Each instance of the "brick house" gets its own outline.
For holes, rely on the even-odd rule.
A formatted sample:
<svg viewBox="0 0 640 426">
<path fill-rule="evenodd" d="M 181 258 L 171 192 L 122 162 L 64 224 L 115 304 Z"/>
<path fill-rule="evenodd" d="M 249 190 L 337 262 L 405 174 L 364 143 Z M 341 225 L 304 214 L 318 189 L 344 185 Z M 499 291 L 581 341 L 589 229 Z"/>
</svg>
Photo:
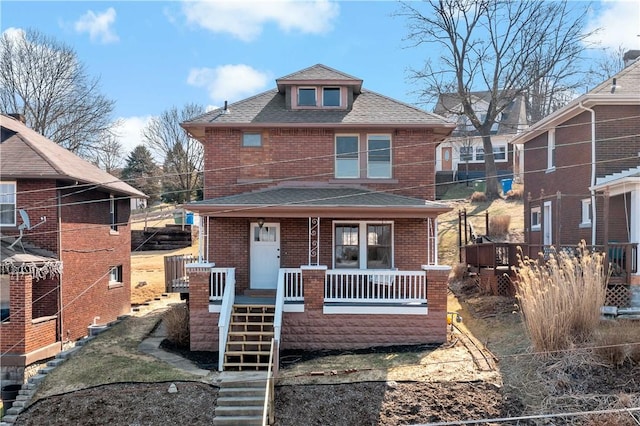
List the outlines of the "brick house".
<svg viewBox="0 0 640 426">
<path fill-rule="evenodd" d="M 248 296 L 263 296 L 273 314 L 269 320 L 282 349 L 330 349 L 441 342 L 446 340 L 446 299 L 448 267 L 437 265 L 437 215 L 450 209 L 434 200 L 434 147 L 449 135 L 454 126 L 436 115 L 362 88 L 362 80 L 319 64 L 277 79 L 277 88 L 221 108 L 181 124 L 191 136 L 202 142 L 205 153 L 204 200 L 186 206 L 201 215 L 201 263 L 189 265 L 191 349 L 220 351 L 220 369 L 233 365 L 232 351 L 240 360 L 252 358 L 231 345 L 239 303 L 253 303 Z"/>
<path fill-rule="evenodd" d="M 435 168 L 439 181 L 471 181 L 477 179 L 483 179 L 485 175 L 484 151 L 482 139 L 467 117 L 462 114 L 462 106 L 458 94 L 448 93 L 439 96 L 434 112 L 458 124 L 450 137 L 439 144 L 436 150 L 436 159 Z M 518 181 L 522 181 L 523 175 L 523 166 L 522 145 L 512 145 L 510 141 L 528 125 L 525 97 L 519 94 L 504 110 L 499 116 L 491 131 L 495 162 L 499 177 L 512 178 Z M 468 93 L 480 118 L 487 110 L 491 97 L 490 92 L 484 91 Z"/>
<path fill-rule="evenodd" d="M 516 137 L 514 142 L 524 144 L 525 152 L 525 238 L 535 252 L 542 246 L 576 245 L 581 239 L 605 249 L 612 267 L 612 283 L 623 284 L 609 302 L 620 307 L 630 304 L 628 284 L 632 284 L 631 291 L 640 289 L 640 277 L 637 266 L 637 246 L 640 241 L 640 136 L 640 60 L 632 61 L 616 75 L 529 128 L 527 132 Z"/>
<path fill-rule="evenodd" d="M 1 283 L 2 321 L 0 325 L 0 342 L 2 377 L 20 381 L 26 366 L 54 355 L 61 350 L 64 343 L 73 341 L 87 335 L 87 327 L 92 323 L 105 324 L 130 311 L 130 197 L 144 197 L 144 194 L 103 171 L 32 130 L 14 117 L 1 115 L 0 182 Z"/>
</svg>

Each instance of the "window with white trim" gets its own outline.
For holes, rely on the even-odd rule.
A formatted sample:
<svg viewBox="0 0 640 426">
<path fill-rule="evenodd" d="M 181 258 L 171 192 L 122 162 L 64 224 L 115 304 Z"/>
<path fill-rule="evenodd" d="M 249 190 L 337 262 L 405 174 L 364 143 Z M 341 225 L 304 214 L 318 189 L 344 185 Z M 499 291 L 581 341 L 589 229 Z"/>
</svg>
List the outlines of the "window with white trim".
<svg viewBox="0 0 640 426">
<path fill-rule="evenodd" d="M 540 230 L 541 228 L 541 208 L 539 207 L 532 207 L 530 212 L 531 216 L 531 230 L 533 231 Z"/>
<path fill-rule="evenodd" d="M 587 227 L 591 225 L 592 221 L 592 206 L 590 198 L 586 198 L 581 200 L 581 221 L 580 226 Z"/>
<path fill-rule="evenodd" d="M 367 142 L 367 178 L 391 178 L 392 171 L 391 164 L 391 135 L 368 135 Z"/>
<path fill-rule="evenodd" d="M 341 93 L 340 88 L 336 87 L 324 87 L 322 94 L 323 96 L 322 103 L 324 107 L 341 107 Z"/>
<path fill-rule="evenodd" d="M 459 156 L 460 162 L 468 162 L 479 163 L 484 162 L 484 146 L 461 146 L 459 149 Z M 507 162 L 507 150 L 506 145 L 493 145 L 494 160 L 497 162 Z"/>
<path fill-rule="evenodd" d="M 555 169 L 556 164 L 555 151 L 556 147 L 555 140 L 555 129 L 550 129 L 547 133 L 547 170 L 549 171 Z"/>
<path fill-rule="evenodd" d="M 369 222 L 363 221 L 353 222 L 334 222 L 334 268 L 339 269 L 391 269 L 393 264 L 393 227 L 391 222 Z"/>
<path fill-rule="evenodd" d="M 118 266 L 111 267 L 109 274 L 109 284 L 118 284 L 123 282 L 123 269 L 122 265 L 118 265 Z"/>
<path fill-rule="evenodd" d="M 245 132 L 242 136 L 242 146 L 245 147 L 258 147 L 262 146 L 262 142 L 261 133 L 253 132 L 254 133 L 249 132 Z"/>
<path fill-rule="evenodd" d="M 474 150 L 472 146 L 461 146 L 459 152 L 460 150 L 460 161 L 464 161 L 465 162 L 469 161 L 473 161 L 473 152 Z"/>
<path fill-rule="evenodd" d="M 16 182 L 4 182 L 0 182 L 0 226 L 16 226 Z"/>
<path fill-rule="evenodd" d="M 310 106 L 314 107 L 317 105 L 316 94 L 316 88 L 298 88 L 298 92 L 297 105 L 300 106 Z"/>
<path fill-rule="evenodd" d="M 507 159 L 506 156 L 506 146 L 504 145 L 493 146 L 494 161 L 503 161 Z"/>
<path fill-rule="evenodd" d="M 359 155 L 359 135 L 336 135 L 335 144 L 335 178 L 360 178 Z"/>
</svg>

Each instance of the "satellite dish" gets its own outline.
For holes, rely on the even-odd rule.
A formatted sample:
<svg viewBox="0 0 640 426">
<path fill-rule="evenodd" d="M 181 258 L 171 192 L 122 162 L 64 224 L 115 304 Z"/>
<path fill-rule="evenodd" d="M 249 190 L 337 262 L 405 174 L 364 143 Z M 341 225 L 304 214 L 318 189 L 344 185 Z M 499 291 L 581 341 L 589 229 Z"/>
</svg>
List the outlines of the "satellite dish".
<svg viewBox="0 0 640 426">
<path fill-rule="evenodd" d="M 46 222 L 46 216 L 40 217 L 41 221 L 35 225 L 31 226 L 30 218 L 27 212 L 23 209 L 19 209 L 18 211 L 22 220 L 22 224 L 17 227 L 20 233 L 19 237 L 7 248 L 13 249 L 13 246 L 19 242 L 22 247 L 24 253 L 24 248 L 21 242 L 23 235 L 23 230 L 31 230 L 42 224 Z"/>
</svg>

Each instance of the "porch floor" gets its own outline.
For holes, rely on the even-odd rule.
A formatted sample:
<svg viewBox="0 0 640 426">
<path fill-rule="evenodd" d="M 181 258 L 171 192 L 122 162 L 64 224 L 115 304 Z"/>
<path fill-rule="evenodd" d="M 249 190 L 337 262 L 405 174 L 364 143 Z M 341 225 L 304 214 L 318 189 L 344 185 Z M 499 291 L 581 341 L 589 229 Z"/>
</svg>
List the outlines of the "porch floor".
<svg viewBox="0 0 640 426">
<path fill-rule="evenodd" d="M 273 297 L 255 296 L 237 295 L 234 300 L 234 304 L 241 305 L 275 305 L 275 296 Z"/>
</svg>

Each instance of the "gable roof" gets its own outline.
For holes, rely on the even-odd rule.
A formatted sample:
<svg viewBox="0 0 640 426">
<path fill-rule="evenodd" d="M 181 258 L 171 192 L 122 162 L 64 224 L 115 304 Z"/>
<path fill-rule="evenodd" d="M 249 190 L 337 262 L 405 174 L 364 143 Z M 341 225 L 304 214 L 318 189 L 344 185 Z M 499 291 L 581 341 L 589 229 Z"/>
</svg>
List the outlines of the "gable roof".
<svg viewBox="0 0 640 426">
<path fill-rule="evenodd" d="M 523 99 L 523 95 L 517 95 L 513 101 L 503 110 L 503 117 L 498 123 L 498 127 L 497 134 L 513 134 L 518 132 L 520 128 L 519 124 L 523 123 L 526 124 L 526 109 L 521 107 Z M 458 111 L 461 104 L 460 97 L 457 93 L 443 93 L 438 98 L 436 105 L 433 112 L 443 116 L 447 116 Z M 491 101 L 491 91 L 477 91 L 468 93 L 472 100 L 481 101 L 487 104 Z M 473 133 L 477 133 L 474 128 Z M 454 133 L 458 132 L 457 128 Z"/>
<path fill-rule="evenodd" d="M 188 209 L 220 217 L 253 217 L 261 215 L 284 217 L 305 217 L 309 216 L 343 218 L 362 217 L 422 218 L 449 211 L 450 207 L 440 203 L 384 192 L 374 191 L 360 187 L 321 186 L 317 187 L 278 187 L 188 203 Z"/>
<path fill-rule="evenodd" d="M 585 111 L 581 106 L 588 107 L 592 107 L 596 105 L 640 105 L 640 60 L 636 60 L 611 78 L 606 80 L 590 91 L 574 100 L 565 106 L 539 121 L 530 127 L 524 132 L 515 138 L 511 143 L 525 143 L 545 132 L 550 128 L 554 127 Z M 614 88 L 613 82 L 616 83 Z"/>
<path fill-rule="evenodd" d="M 307 84 L 313 81 L 322 84 L 331 84 L 353 86 L 356 88 L 356 93 L 360 92 L 363 81 L 350 75 L 334 69 L 322 64 L 317 64 L 312 66 L 280 78 L 276 79 L 278 89 L 281 93 L 286 85 Z"/>
<path fill-rule="evenodd" d="M 0 143 L 0 174 L 3 179 L 15 179 L 38 178 L 76 181 L 82 184 L 94 185 L 116 194 L 134 197 L 146 198 L 145 194 L 102 170 L 31 129 L 20 121 L 5 115 L 0 115 L 0 123 L 2 130 L 2 139 Z"/>
</svg>

